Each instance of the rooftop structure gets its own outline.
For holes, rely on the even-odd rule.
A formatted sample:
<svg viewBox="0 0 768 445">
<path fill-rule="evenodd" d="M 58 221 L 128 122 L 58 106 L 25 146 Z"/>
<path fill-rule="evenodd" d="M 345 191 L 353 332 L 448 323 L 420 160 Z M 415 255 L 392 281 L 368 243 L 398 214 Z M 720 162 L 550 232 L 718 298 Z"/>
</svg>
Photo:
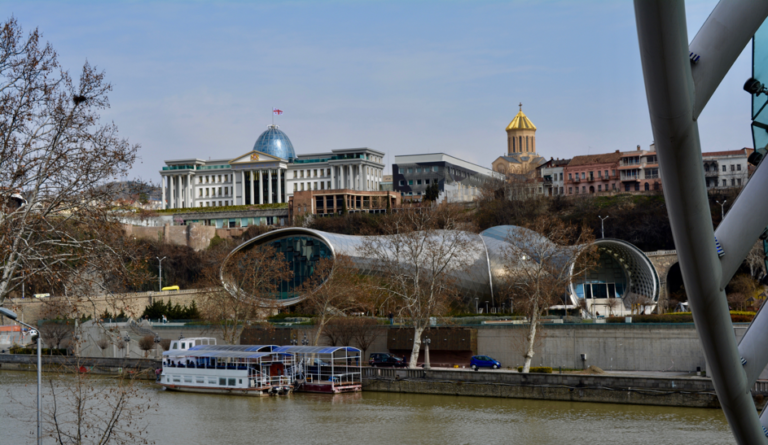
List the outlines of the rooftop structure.
<svg viewBox="0 0 768 445">
<path fill-rule="evenodd" d="M 489 169 L 444 153 L 420 154 L 396 156 L 393 166 L 393 188 L 406 199 L 415 200 L 421 200 L 429 186 L 436 183 L 440 193 L 438 200 L 452 202 L 471 202 L 479 195 L 481 186 L 490 180 L 500 180 L 505 177 L 501 174 Z"/>
</svg>

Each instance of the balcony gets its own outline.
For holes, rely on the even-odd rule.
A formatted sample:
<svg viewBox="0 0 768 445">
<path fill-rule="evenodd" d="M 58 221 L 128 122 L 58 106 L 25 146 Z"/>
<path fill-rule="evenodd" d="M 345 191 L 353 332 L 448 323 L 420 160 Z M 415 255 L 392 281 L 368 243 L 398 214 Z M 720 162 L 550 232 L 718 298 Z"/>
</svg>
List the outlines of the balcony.
<svg viewBox="0 0 768 445">
<path fill-rule="evenodd" d="M 710 178 L 717 178 L 719 175 L 719 171 L 715 170 L 713 171 L 705 171 L 705 177 Z"/>
<path fill-rule="evenodd" d="M 610 176 L 600 176 L 599 179 L 603 181 L 609 181 L 611 179 Z"/>
</svg>

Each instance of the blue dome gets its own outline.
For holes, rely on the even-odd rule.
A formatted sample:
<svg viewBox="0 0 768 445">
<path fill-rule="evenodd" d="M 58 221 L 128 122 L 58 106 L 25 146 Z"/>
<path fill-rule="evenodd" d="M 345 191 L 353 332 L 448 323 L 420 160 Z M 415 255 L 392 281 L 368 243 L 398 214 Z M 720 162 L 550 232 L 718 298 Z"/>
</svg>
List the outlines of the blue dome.
<svg viewBox="0 0 768 445">
<path fill-rule="evenodd" d="M 292 143 L 285 133 L 278 129 L 277 125 L 270 125 L 267 130 L 260 135 L 254 145 L 253 150 L 279 157 L 283 159 L 292 160 L 296 157 Z"/>
</svg>

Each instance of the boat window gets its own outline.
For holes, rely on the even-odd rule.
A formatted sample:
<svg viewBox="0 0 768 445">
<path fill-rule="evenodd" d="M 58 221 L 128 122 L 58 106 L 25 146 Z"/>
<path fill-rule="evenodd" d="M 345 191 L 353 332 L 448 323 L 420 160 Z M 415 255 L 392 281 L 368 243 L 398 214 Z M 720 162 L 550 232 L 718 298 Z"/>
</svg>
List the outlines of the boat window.
<svg viewBox="0 0 768 445">
<path fill-rule="evenodd" d="M 170 378 L 168 375 L 166 378 L 166 382 L 169 383 L 170 383 Z"/>
<path fill-rule="evenodd" d="M 172 348 L 170 349 L 178 349 L 178 342 L 173 342 Z"/>
<path fill-rule="evenodd" d="M 208 384 L 213 385 L 217 384 L 216 383 L 216 378 L 214 377 L 209 377 L 208 380 Z"/>
<path fill-rule="evenodd" d="M 185 376 L 184 378 L 184 382 L 187 383 L 192 383 L 192 376 Z"/>
<path fill-rule="evenodd" d="M 239 384 L 242 384 L 242 379 L 239 379 Z"/>
<path fill-rule="evenodd" d="M 205 382 L 205 378 L 202 376 L 197 376 L 196 379 L 196 383 L 199 384 L 204 384 Z"/>
<path fill-rule="evenodd" d="M 231 378 L 229 379 L 228 380 L 228 386 L 235 386 L 235 380 L 237 379 Z"/>
<path fill-rule="evenodd" d="M 220 378 L 219 381 L 219 385 L 222 386 L 226 386 L 226 379 L 224 378 Z"/>
<path fill-rule="evenodd" d="M 186 344 L 187 343 L 183 342 L 181 344 L 181 349 L 186 349 Z"/>
<path fill-rule="evenodd" d="M 180 376 L 176 375 L 173 376 L 173 381 L 176 382 L 180 382 L 181 380 Z"/>
</svg>

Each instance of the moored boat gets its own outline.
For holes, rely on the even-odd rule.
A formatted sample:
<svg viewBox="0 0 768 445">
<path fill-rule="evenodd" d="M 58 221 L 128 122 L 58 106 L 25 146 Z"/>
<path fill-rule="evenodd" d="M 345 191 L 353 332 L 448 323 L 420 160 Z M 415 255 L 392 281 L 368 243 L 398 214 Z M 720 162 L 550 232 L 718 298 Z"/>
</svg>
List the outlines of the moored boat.
<svg viewBox="0 0 768 445">
<path fill-rule="evenodd" d="M 168 390 L 187 392 L 257 396 L 281 395 L 292 393 L 297 367 L 294 355 L 278 351 L 274 345 L 209 345 L 191 346 L 187 349 L 172 349 L 163 353 L 163 366 L 158 383 Z"/>
</svg>

